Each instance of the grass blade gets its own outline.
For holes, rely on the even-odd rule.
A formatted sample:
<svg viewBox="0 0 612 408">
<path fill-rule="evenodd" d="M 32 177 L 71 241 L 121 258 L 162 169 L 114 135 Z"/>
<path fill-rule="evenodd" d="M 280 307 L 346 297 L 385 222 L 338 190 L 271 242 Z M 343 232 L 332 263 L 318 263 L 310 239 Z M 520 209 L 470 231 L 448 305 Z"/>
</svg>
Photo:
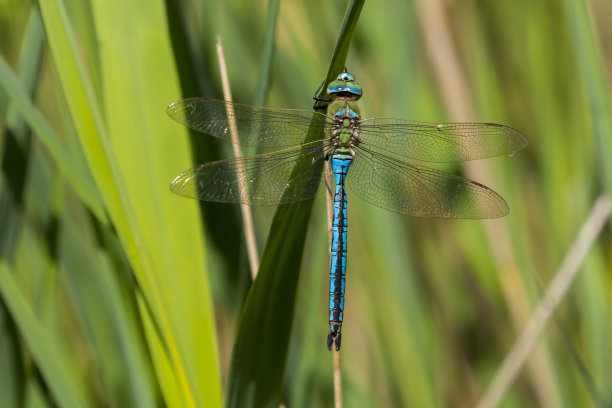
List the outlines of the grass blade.
<svg viewBox="0 0 612 408">
<path fill-rule="evenodd" d="M 13 106 L 22 116 L 54 158 L 60 170 L 75 191 L 101 222 L 108 222 L 105 212 L 102 207 L 100 196 L 91 183 L 83 177 L 78 167 L 68 153 L 51 127 L 40 113 L 33 105 L 19 81 L 11 71 L 3 57 L 0 54 L 0 85 L 6 92 Z"/>
<path fill-rule="evenodd" d="M 189 31 L 194 22 L 189 18 L 193 16 L 192 10 L 179 0 L 166 0 L 170 36 L 172 41 L 172 47 L 181 85 L 181 94 L 185 97 L 206 95 L 211 92 L 208 78 L 212 76 L 206 65 L 202 64 L 202 58 L 199 54 L 199 48 L 191 43 L 198 43 L 200 36 L 194 34 L 190 36 Z M 199 205 L 203 216 L 203 230 L 211 232 L 206 238 L 212 254 L 219 254 L 222 258 L 224 264 L 223 273 L 219 273 L 214 279 L 221 280 L 224 288 L 229 287 L 242 277 L 241 273 L 244 269 L 241 262 L 241 248 L 242 244 L 238 214 L 231 206 L 201 201 Z M 193 164 L 204 163 L 216 160 L 221 156 L 221 147 L 213 138 L 204 136 L 199 132 L 189 129 L 192 159 Z M 240 295 L 229 289 L 227 296 L 218 296 L 230 299 L 229 303 L 234 304 L 235 297 Z M 226 291 L 215 288 L 218 294 Z"/>
<path fill-rule="evenodd" d="M 276 30 L 278 14 L 280 5 L 280 0 L 271 0 L 268 5 L 268 11 L 266 19 L 266 29 L 260 67 L 259 78 L 258 76 L 257 87 L 255 94 L 254 104 L 258 106 L 264 106 L 266 98 L 267 92 L 269 88 L 274 52 L 274 39 Z"/>
<path fill-rule="evenodd" d="M 582 79 L 586 87 L 588 99 L 592 114 L 592 123 L 594 135 L 599 147 L 596 151 L 599 155 L 600 174 L 607 192 L 612 192 L 612 163 L 609 159 L 608 152 L 612 151 L 612 104 L 610 100 L 610 86 L 606 72 L 604 60 L 601 54 L 601 48 L 594 34 L 593 28 L 585 2 L 581 0 L 564 0 L 562 3 L 569 22 L 573 49 Z"/>
<path fill-rule="evenodd" d="M 0 222 L 3 232 L 0 236 L 0 254 L 10 262 L 13 256 L 13 250 L 21 229 L 22 217 L 19 209 L 23 204 L 23 199 L 27 169 L 30 158 L 30 144 L 31 138 L 25 121 L 19 115 L 17 110 L 9 103 L 6 113 L 6 134 L 2 151 L 2 180 L 0 188 Z M 20 53 L 19 66 L 19 77 L 25 93 L 32 94 L 36 87 L 42 62 L 43 39 L 42 22 L 37 8 L 32 7 Z"/>
<path fill-rule="evenodd" d="M 84 407 L 87 399 L 81 394 L 81 390 L 76 384 L 78 383 L 71 378 L 70 371 L 65 365 L 60 353 L 49 340 L 30 307 L 12 277 L 12 273 L 4 262 L 0 262 L 0 296 L 5 302 L 10 314 L 14 320 L 35 361 L 46 381 L 55 400 L 60 407 Z"/>
<path fill-rule="evenodd" d="M 164 114 L 164 107 L 179 94 L 167 32 L 163 29 L 166 19 L 162 2 L 94 2 L 92 7 L 99 46 L 100 73 L 103 86 L 103 98 L 98 98 L 78 51 L 77 42 L 61 1 L 45 0 L 40 3 L 47 34 L 75 127 L 104 202 L 130 261 L 144 298 L 141 303 L 145 329 L 158 377 L 167 406 L 220 406 L 220 387 L 211 304 L 206 274 L 202 272 L 204 256 L 196 203 L 180 201 L 168 192 L 168 182 L 181 170 L 189 166 L 189 153 L 186 138 L 168 137 L 174 132 L 181 132 Z M 97 101 L 104 100 L 104 116 Z"/>
<path fill-rule="evenodd" d="M 110 261 L 110 253 L 99 251 L 91 232 L 89 223 L 75 223 L 75 219 L 87 219 L 86 214 L 75 215 L 79 210 L 63 213 L 60 227 L 58 249 L 58 262 L 67 283 L 67 292 L 84 326 L 84 330 L 90 342 L 97 373 L 109 406 L 151 407 L 156 405 L 156 385 L 149 370 L 141 328 L 134 320 L 137 315 L 134 298 L 123 292 L 131 287 L 126 264 L 122 266 Z M 108 234 L 105 230 L 102 234 Z"/>
</svg>

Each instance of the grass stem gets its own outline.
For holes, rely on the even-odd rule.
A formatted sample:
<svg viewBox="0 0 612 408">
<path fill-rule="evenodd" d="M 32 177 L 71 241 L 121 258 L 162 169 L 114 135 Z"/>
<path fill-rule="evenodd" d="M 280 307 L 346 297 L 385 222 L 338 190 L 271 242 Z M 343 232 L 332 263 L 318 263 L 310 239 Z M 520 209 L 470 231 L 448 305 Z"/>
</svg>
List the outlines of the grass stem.
<svg viewBox="0 0 612 408">
<path fill-rule="evenodd" d="M 243 221 L 250 268 L 252 278 L 255 279 L 259 268 L 259 260 L 252 213 L 250 206 L 244 203 L 240 205 Z M 232 98 L 223 48 L 220 36 L 218 36 L 216 48 L 218 57 L 224 95 L 224 99 L 231 102 Z M 228 105 L 227 110 L 230 126 L 230 130 L 233 142 L 232 146 L 235 157 L 242 157 L 240 148 L 237 142 L 238 138 L 237 129 L 235 121 L 235 115 L 230 105 Z M 246 194 L 247 191 L 242 169 L 241 163 L 237 163 L 237 171 L 241 194 Z M 246 203 L 246 197 L 241 200 Z"/>
</svg>

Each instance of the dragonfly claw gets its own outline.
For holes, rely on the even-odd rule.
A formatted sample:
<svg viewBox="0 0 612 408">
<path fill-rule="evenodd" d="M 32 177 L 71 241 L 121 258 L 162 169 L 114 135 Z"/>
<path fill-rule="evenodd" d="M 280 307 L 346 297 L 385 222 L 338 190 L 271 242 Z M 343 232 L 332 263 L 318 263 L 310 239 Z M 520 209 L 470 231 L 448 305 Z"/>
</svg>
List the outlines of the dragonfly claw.
<svg viewBox="0 0 612 408">
<path fill-rule="evenodd" d="M 335 350 L 338 351 L 340 350 L 341 342 L 341 333 L 337 332 L 332 332 L 330 329 L 327 340 L 327 346 L 328 350 L 332 351 L 332 344 L 336 343 L 335 344 Z"/>
</svg>

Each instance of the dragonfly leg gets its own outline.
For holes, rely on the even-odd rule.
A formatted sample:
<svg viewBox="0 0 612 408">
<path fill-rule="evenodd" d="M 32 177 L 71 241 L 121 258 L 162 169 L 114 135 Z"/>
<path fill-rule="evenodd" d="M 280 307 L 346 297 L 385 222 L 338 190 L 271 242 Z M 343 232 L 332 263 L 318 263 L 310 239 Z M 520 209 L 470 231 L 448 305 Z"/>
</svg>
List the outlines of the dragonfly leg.
<svg viewBox="0 0 612 408">
<path fill-rule="evenodd" d="M 330 323 L 330 329 L 327 340 L 327 344 L 328 350 L 332 350 L 332 344 L 336 343 L 335 344 L 335 350 L 339 352 L 341 345 L 341 323 Z"/>
<path fill-rule="evenodd" d="M 325 79 L 314 93 L 313 98 L 316 101 L 313 105 L 313 109 L 316 110 L 320 110 L 325 109 L 327 108 L 327 103 L 331 102 L 334 99 L 328 98 L 322 98 L 318 96 L 325 83 Z M 326 104 L 324 105 L 318 105 L 318 102 L 325 102 Z"/>
</svg>

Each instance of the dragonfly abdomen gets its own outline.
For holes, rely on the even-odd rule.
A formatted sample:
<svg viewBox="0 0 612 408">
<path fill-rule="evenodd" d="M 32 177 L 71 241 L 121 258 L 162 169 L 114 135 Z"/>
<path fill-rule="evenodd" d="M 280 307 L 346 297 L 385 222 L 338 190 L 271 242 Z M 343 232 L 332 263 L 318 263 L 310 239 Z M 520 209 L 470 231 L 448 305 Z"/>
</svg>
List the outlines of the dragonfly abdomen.
<svg viewBox="0 0 612 408">
<path fill-rule="evenodd" d="M 331 166 L 335 177 L 334 214 L 332 229 L 332 237 L 329 298 L 329 319 L 330 329 L 327 341 L 327 345 L 330 350 L 334 342 L 336 350 L 340 350 L 341 340 L 341 329 L 343 317 L 345 286 L 345 282 L 347 247 L 346 241 L 347 233 L 347 205 L 345 185 L 345 179 L 349 168 L 353 160 L 353 156 L 348 152 L 334 152 L 330 159 Z"/>
</svg>

